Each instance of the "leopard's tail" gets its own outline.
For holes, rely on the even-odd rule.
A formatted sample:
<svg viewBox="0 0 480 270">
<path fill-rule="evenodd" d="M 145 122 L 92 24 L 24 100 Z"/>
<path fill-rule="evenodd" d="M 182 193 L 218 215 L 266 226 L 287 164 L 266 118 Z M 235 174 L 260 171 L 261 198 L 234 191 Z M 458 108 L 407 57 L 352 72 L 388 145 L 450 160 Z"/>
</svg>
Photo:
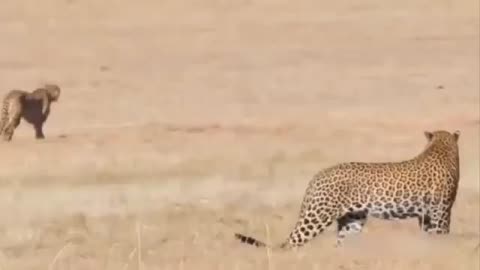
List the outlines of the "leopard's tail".
<svg viewBox="0 0 480 270">
<path fill-rule="evenodd" d="M 257 247 L 270 248 L 268 249 L 277 250 L 288 250 L 292 248 L 294 248 L 293 247 L 288 240 L 288 239 L 284 242 L 279 244 L 273 245 L 269 245 L 264 242 L 263 242 L 252 237 L 237 233 L 235 233 L 235 237 L 243 243 Z"/>
<path fill-rule="evenodd" d="M 267 247 L 267 244 L 256 239 L 252 237 L 243 235 L 244 234 L 235 233 L 235 238 L 239 239 L 240 241 L 240 242 L 258 247 Z"/>
</svg>

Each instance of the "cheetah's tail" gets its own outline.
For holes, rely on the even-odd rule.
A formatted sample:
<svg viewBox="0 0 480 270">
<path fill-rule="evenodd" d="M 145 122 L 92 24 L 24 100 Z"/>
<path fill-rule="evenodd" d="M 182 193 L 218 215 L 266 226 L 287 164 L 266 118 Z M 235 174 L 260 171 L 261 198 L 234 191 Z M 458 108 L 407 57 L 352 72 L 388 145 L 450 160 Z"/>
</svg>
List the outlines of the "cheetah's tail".
<svg viewBox="0 0 480 270">
<path fill-rule="evenodd" d="M 252 245 L 258 247 L 267 247 L 267 245 L 265 243 L 258 240 L 252 237 L 243 235 L 244 234 L 235 233 L 235 238 L 239 239 L 241 242 L 247 244 Z"/>
</svg>

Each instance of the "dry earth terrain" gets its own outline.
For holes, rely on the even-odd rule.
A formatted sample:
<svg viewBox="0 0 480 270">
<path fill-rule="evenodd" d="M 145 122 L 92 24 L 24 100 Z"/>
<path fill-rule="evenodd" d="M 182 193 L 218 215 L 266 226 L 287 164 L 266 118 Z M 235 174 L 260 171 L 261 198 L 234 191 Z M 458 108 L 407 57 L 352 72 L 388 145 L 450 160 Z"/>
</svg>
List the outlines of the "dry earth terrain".
<svg viewBox="0 0 480 270">
<path fill-rule="evenodd" d="M 34 141 L 32 127 L 22 124 L 11 143 L 0 143 L 0 269 L 356 269 L 478 269 L 480 236 L 479 169 L 479 2 L 475 0 L 334 1 L 300 0 L 138 0 L 2 0 L 0 4 L 0 94 L 13 88 L 32 89 L 45 82 L 58 83 L 64 91 L 46 126 L 46 141 Z M 343 248 L 335 248 L 334 226 L 297 252 L 271 252 L 236 243 L 233 232 L 252 234 L 273 244 L 284 240 L 295 222 L 305 187 L 315 171 L 343 161 L 394 161 L 411 158 L 426 145 L 423 130 L 460 130 L 461 176 L 459 195 L 453 211 L 452 232 L 446 236 L 427 236 L 417 230 L 416 221 L 392 221 L 370 220 L 364 233 L 347 240 Z"/>
</svg>

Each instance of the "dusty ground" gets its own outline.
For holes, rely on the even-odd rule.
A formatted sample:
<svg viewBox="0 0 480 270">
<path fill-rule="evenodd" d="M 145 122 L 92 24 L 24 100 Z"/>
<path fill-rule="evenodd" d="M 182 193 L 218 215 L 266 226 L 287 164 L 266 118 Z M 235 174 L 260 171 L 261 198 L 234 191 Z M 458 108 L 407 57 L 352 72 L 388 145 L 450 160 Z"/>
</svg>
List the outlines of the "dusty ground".
<svg viewBox="0 0 480 270">
<path fill-rule="evenodd" d="M 23 124 L 10 144 L 1 143 L 0 198 L 0 269 L 479 269 L 479 213 L 479 2 L 474 0 L 340 1 L 234 0 L 179 1 L 73 0 L 3 0 L 0 6 L 0 87 L 4 93 L 13 88 L 31 89 L 45 82 L 57 82 L 64 91 L 48 122 L 45 142 L 34 141 L 32 128 Z M 429 237 L 419 232 L 414 221 L 390 222 L 371 220 L 364 234 L 348 240 L 343 248 L 334 248 L 334 227 L 297 252 L 268 252 L 239 244 L 233 238 L 233 231 L 251 234 L 273 243 L 283 241 L 294 223 L 307 182 L 316 171 L 342 161 L 393 161 L 414 157 L 427 143 L 422 131 L 435 129 L 460 130 L 461 176 L 459 196 L 453 212 L 452 234 L 442 237 Z"/>
</svg>

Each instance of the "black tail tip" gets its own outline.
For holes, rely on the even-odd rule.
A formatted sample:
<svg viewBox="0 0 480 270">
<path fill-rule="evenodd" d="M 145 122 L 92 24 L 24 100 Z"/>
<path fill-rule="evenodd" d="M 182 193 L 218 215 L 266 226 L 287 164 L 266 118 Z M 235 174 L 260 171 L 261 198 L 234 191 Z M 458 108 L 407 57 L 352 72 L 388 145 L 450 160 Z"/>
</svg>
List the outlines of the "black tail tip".
<svg viewBox="0 0 480 270">
<path fill-rule="evenodd" d="M 235 233 L 235 237 L 241 241 L 243 243 L 244 243 L 258 247 L 266 246 L 265 245 L 265 244 L 251 237 L 247 236 L 237 233 Z"/>
<path fill-rule="evenodd" d="M 243 242 L 247 237 L 241 234 L 237 233 L 233 234 L 235 235 L 235 239 L 236 238 Z"/>
</svg>

